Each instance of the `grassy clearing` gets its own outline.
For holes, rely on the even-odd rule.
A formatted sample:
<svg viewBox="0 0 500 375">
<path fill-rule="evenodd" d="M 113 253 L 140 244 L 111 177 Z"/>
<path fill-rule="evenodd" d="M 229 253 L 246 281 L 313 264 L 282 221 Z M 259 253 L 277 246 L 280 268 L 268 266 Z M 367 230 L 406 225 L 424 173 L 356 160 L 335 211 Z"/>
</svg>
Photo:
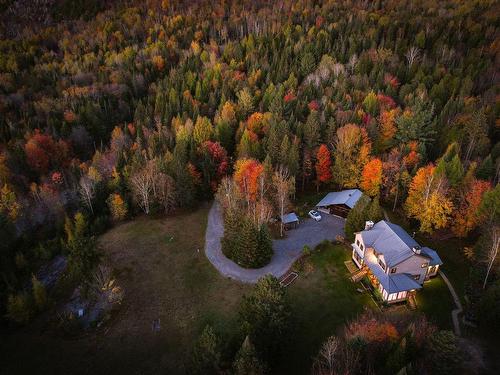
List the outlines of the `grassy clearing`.
<svg viewBox="0 0 500 375">
<path fill-rule="evenodd" d="M 212 324 L 219 333 L 229 336 L 238 329 L 236 313 L 241 297 L 251 287 L 222 278 L 204 256 L 204 239 L 208 209 L 207 207 L 196 211 L 161 219 L 140 218 L 117 226 L 102 236 L 100 242 L 105 254 L 105 261 L 113 267 L 116 278 L 125 291 L 125 297 L 121 308 L 111 325 L 90 335 L 70 341 L 37 332 L 16 333 L 1 340 L 0 349 L 12 359 L 4 370 L 8 373 L 67 373 L 69 368 L 74 373 L 123 373 L 144 374 L 161 373 L 178 374 L 185 373 L 184 364 L 195 339 L 207 323 Z M 161 331 L 152 332 L 152 322 L 158 319 L 161 323 Z"/>
<path fill-rule="evenodd" d="M 301 374 L 308 373 L 313 359 L 326 338 L 335 333 L 348 321 L 364 310 L 364 306 L 375 307 L 368 294 L 359 294 L 356 290 L 356 284 L 351 283 L 347 277 L 348 273 L 343 261 L 350 259 L 350 254 L 343 245 L 326 244 L 317 247 L 299 272 L 300 276 L 288 289 L 294 320 L 294 328 L 295 332 L 287 352 L 286 361 L 283 365 L 283 373 L 294 373 Z"/>
</svg>

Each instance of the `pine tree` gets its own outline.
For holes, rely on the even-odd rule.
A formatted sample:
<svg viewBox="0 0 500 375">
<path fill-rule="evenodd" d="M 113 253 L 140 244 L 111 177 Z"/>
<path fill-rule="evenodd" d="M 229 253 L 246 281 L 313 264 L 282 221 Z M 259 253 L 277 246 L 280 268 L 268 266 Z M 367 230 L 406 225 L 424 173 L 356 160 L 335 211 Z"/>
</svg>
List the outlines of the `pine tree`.
<svg viewBox="0 0 500 375">
<path fill-rule="evenodd" d="M 345 230 L 346 238 L 350 240 L 354 240 L 354 233 L 363 230 L 367 219 L 367 210 L 370 206 L 370 201 L 367 196 L 363 195 L 349 212 L 346 218 L 345 225 Z"/>
<path fill-rule="evenodd" d="M 304 139 L 305 145 L 309 150 L 313 150 L 319 143 L 320 135 L 320 125 L 319 116 L 318 112 L 313 110 L 309 114 L 304 127 Z"/>
<path fill-rule="evenodd" d="M 286 289 L 281 287 L 278 281 L 275 277 L 269 275 L 260 279 L 252 291 L 250 295 L 244 297 L 240 310 L 241 323 L 245 332 L 249 337 L 260 357 L 267 364 L 272 366 L 272 361 L 276 359 L 283 349 L 283 345 L 286 341 L 290 325 L 290 311 L 286 295 Z"/>
<path fill-rule="evenodd" d="M 272 240 L 271 235 L 268 228 L 266 224 L 265 224 L 260 227 L 258 235 L 258 253 L 255 261 L 256 267 L 265 265 L 269 263 L 272 257 L 273 253 Z"/>
<path fill-rule="evenodd" d="M 191 356 L 191 373 L 200 375 L 209 374 L 220 374 L 220 364 L 221 356 L 219 340 L 211 326 L 207 325 L 195 344 Z"/>
<path fill-rule="evenodd" d="M 236 355 L 233 365 L 234 375 L 263 375 L 265 372 L 265 367 L 260 361 L 258 357 L 254 346 L 251 342 L 249 337 L 247 335 L 241 347 Z"/>
</svg>

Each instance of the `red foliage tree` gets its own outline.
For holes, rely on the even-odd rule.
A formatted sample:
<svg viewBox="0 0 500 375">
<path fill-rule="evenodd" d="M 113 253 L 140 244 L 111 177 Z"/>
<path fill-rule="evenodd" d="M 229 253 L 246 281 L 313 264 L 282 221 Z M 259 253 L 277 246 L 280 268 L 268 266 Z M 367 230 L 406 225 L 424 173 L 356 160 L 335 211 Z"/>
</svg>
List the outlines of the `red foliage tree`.
<svg viewBox="0 0 500 375">
<path fill-rule="evenodd" d="M 48 171 L 50 167 L 65 167 L 69 164 L 70 158 L 70 146 L 63 140 L 56 141 L 49 135 L 43 134 L 37 129 L 27 140 L 24 148 L 26 156 L 27 162 L 32 169 L 41 173 L 44 174 Z"/>
<path fill-rule="evenodd" d="M 330 181 L 332 177 L 331 166 L 332 162 L 331 161 L 331 156 L 329 151 L 326 145 L 322 144 L 318 149 L 316 157 L 317 161 L 315 166 L 317 178 L 318 182 L 323 183 Z"/>
<path fill-rule="evenodd" d="M 468 186 L 468 191 L 462 196 L 459 208 L 455 211 L 452 229 L 453 233 L 459 237 L 466 237 L 470 231 L 476 228 L 483 220 L 478 210 L 481 204 L 484 194 L 492 188 L 491 183 L 486 181 L 474 179 Z"/>
</svg>

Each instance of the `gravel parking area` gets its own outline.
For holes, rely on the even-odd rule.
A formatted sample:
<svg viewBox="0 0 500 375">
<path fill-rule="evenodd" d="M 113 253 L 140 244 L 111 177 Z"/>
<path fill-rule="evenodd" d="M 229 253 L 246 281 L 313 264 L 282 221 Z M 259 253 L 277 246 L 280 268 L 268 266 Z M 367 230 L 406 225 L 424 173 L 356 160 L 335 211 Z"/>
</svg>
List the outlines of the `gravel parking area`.
<svg viewBox="0 0 500 375">
<path fill-rule="evenodd" d="M 205 252 L 208 259 L 221 274 L 227 277 L 246 283 L 255 283 L 262 277 L 268 274 L 271 274 L 278 278 L 285 274 L 299 257 L 304 246 L 307 245 L 312 249 L 323 240 L 334 240 L 337 235 L 344 235 L 344 219 L 326 214 L 322 213 L 322 220 L 318 222 L 308 218 L 301 221 L 298 228 L 287 231 L 285 239 L 273 240 L 274 254 L 270 263 L 264 267 L 259 269 L 244 269 L 223 255 L 221 248 L 221 240 L 224 231 L 221 208 L 215 201 L 209 212 L 205 242 Z"/>
</svg>

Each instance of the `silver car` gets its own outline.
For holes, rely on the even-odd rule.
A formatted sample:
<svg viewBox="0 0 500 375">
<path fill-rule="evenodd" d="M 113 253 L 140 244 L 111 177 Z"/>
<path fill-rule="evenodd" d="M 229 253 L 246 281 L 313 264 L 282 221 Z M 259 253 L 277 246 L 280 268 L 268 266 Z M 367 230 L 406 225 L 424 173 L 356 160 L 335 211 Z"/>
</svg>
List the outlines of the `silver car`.
<svg viewBox="0 0 500 375">
<path fill-rule="evenodd" d="M 314 210 L 310 210 L 312 211 L 309 211 L 308 215 L 313 219 L 318 222 L 319 221 L 320 221 L 322 217 L 321 217 L 320 213 Z"/>
</svg>

